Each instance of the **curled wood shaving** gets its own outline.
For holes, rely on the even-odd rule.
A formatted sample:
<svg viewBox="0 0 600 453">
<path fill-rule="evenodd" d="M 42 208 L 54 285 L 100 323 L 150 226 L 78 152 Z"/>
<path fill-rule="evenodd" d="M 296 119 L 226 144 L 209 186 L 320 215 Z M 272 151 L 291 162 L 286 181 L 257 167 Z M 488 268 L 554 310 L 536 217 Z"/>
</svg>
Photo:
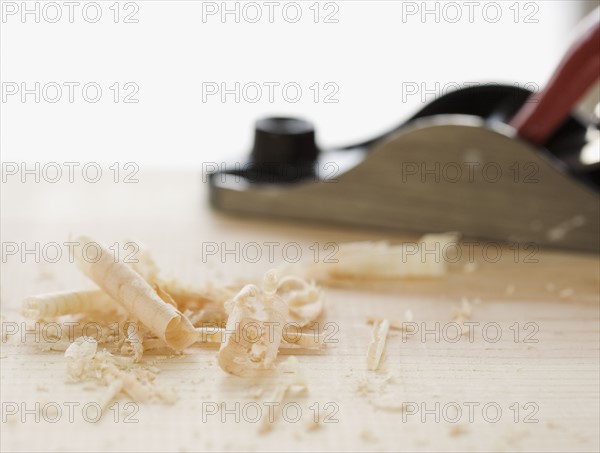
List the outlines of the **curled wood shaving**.
<svg viewBox="0 0 600 453">
<path fill-rule="evenodd" d="M 390 325 L 388 320 L 384 319 L 382 322 L 375 322 L 372 334 L 372 338 L 367 351 L 367 368 L 370 370 L 376 370 L 378 369 L 385 346 L 387 336 L 389 331 Z"/>
<path fill-rule="evenodd" d="M 162 289 L 157 283 L 154 283 L 153 287 L 156 293 L 160 298 L 162 301 L 171 306 L 177 309 L 178 305 L 170 294 Z"/>
<path fill-rule="evenodd" d="M 316 320 L 323 310 L 324 305 L 320 289 L 315 285 L 314 281 L 309 281 L 293 275 L 289 275 L 282 278 L 279 282 L 277 290 L 277 294 L 287 303 L 289 310 L 289 315 L 288 320 L 298 324 L 301 328 Z"/>
<path fill-rule="evenodd" d="M 98 260 L 85 259 L 81 251 L 75 254 L 75 258 L 81 270 L 110 296 L 118 302 L 134 317 L 138 319 L 152 332 L 166 342 L 168 346 L 176 350 L 181 350 L 195 342 L 196 334 L 192 325 L 186 317 L 171 305 L 163 301 L 152 287 L 140 275 L 125 264 L 114 260 L 110 251 L 99 245 L 101 253 Z M 95 243 L 88 237 L 80 237 L 77 241 L 83 248 L 83 244 Z"/>
<path fill-rule="evenodd" d="M 22 303 L 22 308 L 21 312 L 24 317 L 32 319 L 44 319 L 61 316 L 69 314 L 73 314 L 97 311 L 109 311 L 118 310 L 120 307 L 112 298 L 100 290 L 81 290 L 77 291 L 65 291 L 27 297 Z"/>
<path fill-rule="evenodd" d="M 184 284 L 176 279 L 160 280 L 160 285 L 163 290 L 169 294 L 176 303 L 180 310 L 188 310 L 195 312 L 206 309 L 215 313 L 222 319 L 226 320 L 227 316 L 224 306 L 225 303 L 238 293 L 245 284 L 238 284 L 226 285 L 217 287 L 212 284 L 207 284 L 202 287 L 197 287 Z M 214 317 L 210 320 L 216 320 Z"/>
<path fill-rule="evenodd" d="M 152 284 L 159 281 L 160 270 L 147 247 L 143 246 L 139 241 L 135 241 L 130 241 L 125 244 L 136 244 L 138 247 L 135 254 L 135 261 L 131 265 L 132 269 L 144 278 L 148 283 Z"/>
<path fill-rule="evenodd" d="M 227 307 L 230 311 L 226 326 L 227 335 L 221 345 L 218 357 L 219 366 L 226 372 L 240 376 L 252 376 L 271 368 L 276 357 L 282 340 L 283 330 L 287 315 L 287 305 L 276 293 L 278 277 L 275 271 L 270 271 L 265 274 L 262 289 L 254 285 L 246 285 L 232 300 L 227 303 Z"/>
</svg>

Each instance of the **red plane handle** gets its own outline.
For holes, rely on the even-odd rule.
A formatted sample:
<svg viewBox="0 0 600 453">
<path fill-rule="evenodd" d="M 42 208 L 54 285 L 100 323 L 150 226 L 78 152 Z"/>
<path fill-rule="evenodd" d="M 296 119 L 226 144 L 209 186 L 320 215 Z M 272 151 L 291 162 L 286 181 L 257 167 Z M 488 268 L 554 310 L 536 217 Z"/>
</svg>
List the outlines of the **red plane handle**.
<svg viewBox="0 0 600 453">
<path fill-rule="evenodd" d="M 566 53 L 545 88 L 539 92 L 532 94 L 522 108 L 510 121 L 510 125 L 516 129 L 518 135 L 535 145 L 543 145 L 566 119 L 578 101 L 594 84 L 600 77 L 600 8 L 596 8 L 581 24 L 583 30 L 579 36 Z"/>
</svg>

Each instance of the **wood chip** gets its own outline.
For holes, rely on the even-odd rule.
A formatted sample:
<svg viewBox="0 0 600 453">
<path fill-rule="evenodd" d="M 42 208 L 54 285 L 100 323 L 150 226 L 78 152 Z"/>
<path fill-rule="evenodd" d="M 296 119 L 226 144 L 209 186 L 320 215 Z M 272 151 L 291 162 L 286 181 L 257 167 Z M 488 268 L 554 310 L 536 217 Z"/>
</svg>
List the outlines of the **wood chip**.
<svg viewBox="0 0 600 453">
<path fill-rule="evenodd" d="M 295 357 L 290 357 L 277 367 L 278 381 L 269 398 L 267 401 L 271 404 L 275 404 L 276 411 L 272 420 L 269 418 L 270 414 L 266 411 L 259 423 L 259 433 L 263 434 L 271 430 L 278 417 L 279 413 L 287 395 L 291 394 L 298 395 L 306 392 L 308 387 L 305 375 L 298 361 Z"/>
<path fill-rule="evenodd" d="M 375 322 L 372 334 L 372 338 L 367 351 L 367 368 L 370 370 L 377 370 L 379 367 L 381 359 L 385 346 L 387 336 L 389 331 L 390 325 L 388 320 L 384 319 L 382 322 Z"/>
</svg>

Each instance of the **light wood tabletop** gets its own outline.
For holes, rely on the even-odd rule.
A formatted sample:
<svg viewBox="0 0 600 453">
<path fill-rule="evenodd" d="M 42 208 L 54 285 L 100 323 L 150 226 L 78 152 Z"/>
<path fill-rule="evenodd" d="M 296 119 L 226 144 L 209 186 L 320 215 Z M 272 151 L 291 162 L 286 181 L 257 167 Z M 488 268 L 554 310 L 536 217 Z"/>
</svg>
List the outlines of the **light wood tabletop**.
<svg viewBox="0 0 600 453">
<path fill-rule="evenodd" d="M 84 233 L 108 245 L 138 240 L 150 250 L 161 270 L 183 281 L 197 283 L 259 278 L 267 269 L 291 262 L 299 250 L 304 258 L 322 260 L 330 243 L 387 239 L 395 243 L 418 238 L 414 235 L 224 216 L 209 209 L 206 185 L 198 171 L 164 172 L 141 169 L 137 183 L 116 183 L 108 170 L 99 181 L 22 182 L 15 177 L 2 184 L 2 263 L 1 304 L 3 332 L 1 347 L 2 451 L 408 451 L 598 451 L 600 447 L 599 256 L 561 251 L 472 246 L 473 260 L 465 254 L 439 278 L 354 283 L 332 282 L 324 287 L 325 311 L 320 321 L 331 329 L 331 340 L 322 353 L 297 356 L 308 382 L 306 392 L 287 396 L 285 412 L 266 433 L 259 430 L 255 411 L 266 410 L 275 379 L 230 377 L 218 367 L 215 348 L 193 346 L 180 355 L 143 357 L 160 370 L 155 380 L 178 395 L 174 403 L 152 402 L 131 405 L 125 397 L 115 401 L 97 422 L 84 408 L 98 399 L 103 388 L 68 381 L 62 352 L 40 350 L 34 334 L 23 335 L 24 320 L 19 313 L 22 298 L 33 294 L 92 286 L 69 260 L 62 245 L 63 257 L 54 262 L 56 246 Z M 377 371 L 367 371 L 366 355 L 373 327 L 367 323 L 369 317 L 404 320 L 408 309 L 413 315 L 413 331 L 390 330 L 382 363 Z M 456 338 L 452 324 L 464 298 L 470 307 L 471 334 Z M 315 414 L 321 415 L 319 425 L 310 422 Z M 262 257 L 254 263 L 254 253 L 258 248 Z"/>
</svg>

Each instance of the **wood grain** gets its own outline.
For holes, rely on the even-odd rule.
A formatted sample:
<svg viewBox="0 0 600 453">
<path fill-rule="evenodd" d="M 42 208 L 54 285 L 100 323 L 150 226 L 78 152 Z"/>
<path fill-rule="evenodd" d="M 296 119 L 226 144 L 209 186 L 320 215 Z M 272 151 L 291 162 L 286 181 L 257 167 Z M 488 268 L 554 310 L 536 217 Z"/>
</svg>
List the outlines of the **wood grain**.
<svg viewBox="0 0 600 453">
<path fill-rule="evenodd" d="M 475 250 L 476 269 L 466 268 L 464 256 L 442 279 L 348 285 L 341 282 L 325 289 L 327 309 L 322 321 L 337 324 L 336 340 L 323 354 L 298 356 L 310 382 L 308 394 L 289 398 L 300 406 L 305 419 L 312 415 L 310 405 L 331 403 L 323 413 L 334 413 L 335 423 L 324 423 L 312 431 L 305 420 L 295 423 L 279 420 L 267 434 L 259 434 L 257 425 L 228 415 L 224 424 L 218 415 L 202 418 L 207 402 L 226 403 L 228 408 L 268 399 L 271 380 L 249 380 L 226 375 L 217 366 L 214 349 L 193 347 L 180 357 L 152 357 L 162 370 L 157 381 L 176 390 L 180 399 L 173 405 L 141 404 L 132 423 L 124 423 L 123 413 L 109 411 L 97 423 L 86 422 L 76 409 L 74 423 L 67 419 L 65 402 L 86 403 L 95 401 L 102 390 L 67 383 L 63 355 L 44 351 L 12 334 L 2 345 L 0 354 L 3 418 L 7 402 L 34 408 L 35 403 L 57 402 L 65 411 L 56 424 L 30 414 L 23 423 L 20 416 L 7 416 L 1 426 L 2 451 L 221 451 L 225 450 L 302 451 L 599 451 L 599 261 L 596 255 L 537 251 L 534 262 L 525 263 L 522 255 L 515 262 L 514 251 L 506 248 L 497 263 L 484 260 L 479 246 Z M 2 185 L 2 239 L 4 243 L 63 242 L 71 235 L 86 233 L 108 244 L 132 238 L 149 246 L 161 268 L 184 280 L 196 282 L 258 276 L 267 269 L 282 263 L 280 254 L 273 264 L 264 259 L 255 264 L 215 258 L 203 259 L 202 244 L 210 241 L 233 247 L 235 243 L 296 242 L 309 258 L 311 244 L 357 240 L 415 240 L 415 236 L 378 234 L 373 232 L 230 218 L 215 214 L 207 208 L 206 190 L 198 173 L 141 171 L 138 184 L 115 184 L 107 177 L 99 183 L 21 184 L 17 179 Z M 449 325 L 462 297 L 471 300 L 473 322 L 498 324 L 503 336 L 496 342 L 484 339 L 482 329 L 476 330 L 472 343 L 466 336 L 455 342 L 416 335 L 409 338 L 394 330 L 389 335 L 382 370 L 366 372 L 366 352 L 372 329 L 365 321 L 369 315 L 401 320 L 408 308 L 419 326 Z M 3 255 L 1 297 L 3 323 L 23 321 L 17 314 L 21 298 L 36 293 L 90 285 L 66 259 L 54 264 Z M 439 422 L 432 413 L 422 422 L 420 413 L 412 416 L 397 410 L 403 401 L 432 409 L 439 403 Z M 502 415 L 495 424 L 483 419 L 481 408 L 485 405 L 501 407 Z M 457 404 L 465 409 L 458 423 L 450 423 L 451 409 Z M 531 338 L 538 342 L 524 342 L 526 323 L 539 329 Z M 470 423 L 465 403 L 479 404 Z M 534 424 L 522 420 L 537 407 Z M 514 402 L 520 406 L 518 423 L 514 418 Z M 514 337 L 515 323 L 519 323 L 519 342 Z"/>
</svg>

